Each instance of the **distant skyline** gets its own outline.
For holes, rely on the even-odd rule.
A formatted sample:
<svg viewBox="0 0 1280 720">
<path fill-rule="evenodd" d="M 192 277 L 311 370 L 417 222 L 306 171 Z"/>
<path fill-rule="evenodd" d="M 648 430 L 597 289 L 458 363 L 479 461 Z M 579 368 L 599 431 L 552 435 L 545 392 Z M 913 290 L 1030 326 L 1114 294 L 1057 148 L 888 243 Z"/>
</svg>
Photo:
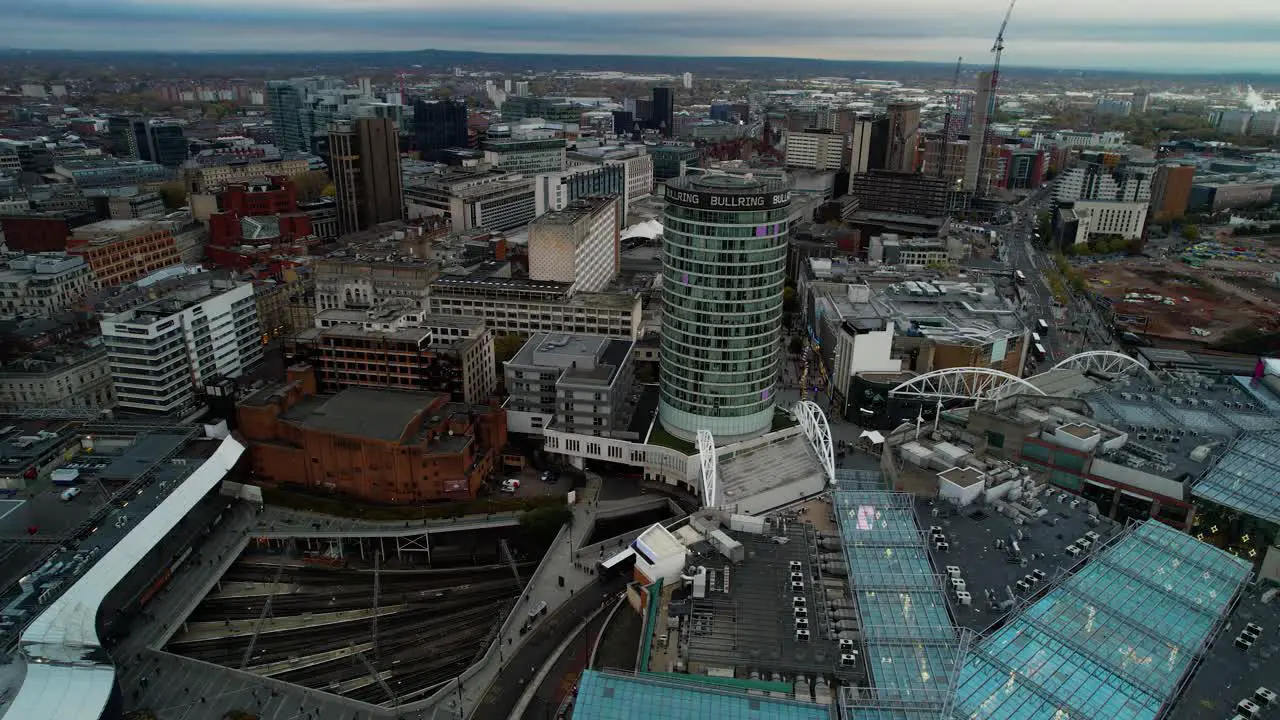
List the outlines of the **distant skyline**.
<svg viewBox="0 0 1280 720">
<path fill-rule="evenodd" d="M 0 46 L 37 49 L 210 52 L 403 51 L 429 48 L 499 52 L 715 56 L 763 56 L 852 60 L 952 62 L 963 55 L 967 65 L 989 62 L 991 44 L 1009 3 L 1005 0 L 900 0 L 863 7 L 829 0 L 792 0 L 785 7 L 757 0 L 649 0 L 633 9 L 612 9 L 592 0 L 548 0 L 530 8 L 486 1 L 463 5 L 454 0 L 424 6 L 423 0 L 276 0 L 268 5 L 252 0 L 0 0 Z M 1280 63 L 1280 3 L 1275 0 L 1222 0 L 1192 3 L 1185 0 L 1021 0 L 1006 33 L 1005 61 L 1008 65 L 1183 72 L 1272 72 Z"/>
</svg>

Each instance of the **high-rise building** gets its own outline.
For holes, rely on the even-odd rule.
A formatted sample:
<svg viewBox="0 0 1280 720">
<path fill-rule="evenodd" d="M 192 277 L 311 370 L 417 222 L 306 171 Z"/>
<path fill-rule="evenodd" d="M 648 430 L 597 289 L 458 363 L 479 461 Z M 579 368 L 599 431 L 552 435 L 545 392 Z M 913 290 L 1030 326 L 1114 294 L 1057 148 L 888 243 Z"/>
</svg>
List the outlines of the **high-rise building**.
<svg viewBox="0 0 1280 720">
<path fill-rule="evenodd" d="M 522 97 L 529 96 L 529 81 L 517 81 L 515 84 L 515 96 Z"/>
<path fill-rule="evenodd" d="M 1148 112 L 1150 105 L 1150 93 L 1145 90 L 1138 90 L 1133 93 L 1131 100 L 1131 108 L 1133 113 L 1140 114 Z"/>
<path fill-rule="evenodd" d="M 850 175 L 884 169 L 888 150 L 890 123 L 887 117 L 866 118 L 857 119 L 852 125 L 850 148 L 851 146 L 849 169 Z"/>
<path fill-rule="evenodd" d="M 975 100 L 971 117 L 970 140 L 967 149 L 965 172 L 961 189 L 971 192 L 978 191 L 980 175 L 986 154 L 986 140 L 991 120 L 994 115 L 996 98 L 993 83 L 993 74 L 989 72 L 982 72 L 978 74 Z"/>
<path fill-rule="evenodd" d="M 1195 173 L 1195 167 L 1191 165 L 1171 165 L 1158 167 L 1152 185 L 1150 205 L 1154 221 L 1165 222 L 1180 218 L 1185 215 L 1190 199 Z"/>
<path fill-rule="evenodd" d="M 528 256 L 530 280 L 572 284 L 571 292 L 601 292 L 616 277 L 620 263 L 620 234 L 623 217 L 623 206 L 618 195 L 606 195 L 575 201 L 565 209 L 544 214 L 529 225 Z"/>
<path fill-rule="evenodd" d="M 674 94 L 672 88 L 666 87 L 653 87 L 652 92 L 652 103 L 649 118 L 649 127 L 660 131 L 664 137 L 672 137 L 674 132 Z"/>
<path fill-rule="evenodd" d="M 465 103 L 451 100 L 440 100 L 434 101 L 416 100 L 413 105 L 415 147 L 425 160 L 432 160 L 438 151 L 453 148 L 466 147 L 468 142 L 467 121 L 468 115 Z"/>
<path fill-rule="evenodd" d="M 790 191 L 786 179 L 720 174 L 681 177 L 666 183 L 664 221 L 660 421 L 668 433 L 693 442 L 699 430 L 708 429 L 720 443 L 759 435 L 770 430 L 774 413 L 789 225 Z"/>
<path fill-rule="evenodd" d="M 791 132 L 787 134 L 785 161 L 787 166 L 819 171 L 838 170 L 842 165 L 844 154 L 844 144 L 845 136 L 828 129 L 810 129 L 798 132 Z"/>
<path fill-rule="evenodd" d="M 906 173 L 883 170 L 874 170 L 867 173 L 852 174 L 849 194 L 858 200 L 858 209 L 866 211 L 894 213 L 932 217 L 944 216 L 947 211 L 947 185 L 945 180 L 917 173 Z"/>
<path fill-rule="evenodd" d="M 339 232 L 346 233 L 367 229 L 377 224 L 403 219 L 403 198 L 397 127 L 394 120 L 363 118 L 353 121 L 336 122 L 330 128 L 330 167 L 337 194 Z"/>
<path fill-rule="evenodd" d="M 263 348 L 252 284 L 217 278 L 208 273 L 197 276 L 160 298 L 125 312 L 105 318 L 101 324 L 104 341 L 110 358 L 113 385 L 121 408 L 133 411 L 165 413 L 181 409 L 194 401 L 196 393 L 214 377 L 236 378 L 263 358 Z"/>
<path fill-rule="evenodd" d="M 685 72 L 682 76 L 682 83 L 684 89 L 692 89 L 693 85 L 693 74 L 689 72 Z"/>
<path fill-rule="evenodd" d="M 890 103 L 888 107 L 889 135 L 885 165 L 885 169 L 901 172 L 914 172 L 917 168 L 917 149 L 921 110 L 921 106 L 916 103 Z"/>
<path fill-rule="evenodd" d="M 627 195 L 629 189 L 626 168 L 621 162 L 607 165 L 579 165 L 557 172 L 539 173 L 536 177 L 535 193 L 536 213 L 540 216 L 548 212 L 563 210 L 576 201 L 599 195 L 616 195 L 624 200 L 624 209 L 630 200 Z"/>
</svg>

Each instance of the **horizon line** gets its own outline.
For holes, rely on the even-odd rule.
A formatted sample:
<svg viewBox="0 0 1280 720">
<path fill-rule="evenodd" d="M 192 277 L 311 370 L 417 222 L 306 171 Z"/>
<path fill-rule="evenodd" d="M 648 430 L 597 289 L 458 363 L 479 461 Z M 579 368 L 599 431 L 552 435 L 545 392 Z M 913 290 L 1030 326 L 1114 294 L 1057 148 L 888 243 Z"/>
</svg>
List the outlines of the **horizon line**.
<svg viewBox="0 0 1280 720">
<path fill-rule="evenodd" d="M 283 57 L 314 55 L 397 55 L 420 53 L 443 53 L 485 55 L 497 57 L 534 56 L 539 57 L 624 58 L 646 58 L 729 61 L 734 60 L 757 60 L 800 61 L 824 63 L 876 63 L 881 64 L 955 66 L 947 61 L 919 60 L 878 60 L 866 58 L 835 59 L 810 57 L 755 55 L 687 55 L 627 53 L 545 52 L 501 52 L 478 50 L 452 50 L 437 48 L 427 48 L 412 50 L 277 50 L 273 51 L 245 50 L 109 50 L 85 48 L 29 48 L 10 46 L 0 46 L 0 52 L 46 53 L 95 53 L 111 55 L 161 55 L 226 56 L 237 55 Z M 1201 70 L 1193 71 L 1151 70 L 1110 66 L 1074 67 L 1028 64 L 1002 65 L 1002 70 L 1021 68 L 1067 72 L 1097 72 L 1143 74 L 1158 76 L 1203 77 L 1239 75 L 1280 79 L 1280 71 L 1248 70 Z M 983 68 L 986 64 L 962 63 L 960 67 Z"/>
</svg>

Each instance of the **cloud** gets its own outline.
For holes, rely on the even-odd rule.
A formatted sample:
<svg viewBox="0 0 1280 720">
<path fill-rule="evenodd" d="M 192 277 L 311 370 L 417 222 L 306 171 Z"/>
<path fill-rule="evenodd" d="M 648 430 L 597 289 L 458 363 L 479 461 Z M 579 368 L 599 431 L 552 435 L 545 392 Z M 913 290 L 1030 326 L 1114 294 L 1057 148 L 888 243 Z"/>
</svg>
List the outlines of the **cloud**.
<svg viewBox="0 0 1280 720">
<path fill-rule="evenodd" d="M 6 17 L 7 30 L 0 31 L 0 45 L 76 49 L 279 51 L 453 49 L 685 55 L 783 55 L 804 57 L 941 60 L 958 55 L 984 58 L 996 26 L 991 17 L 949 4 L 924 17 L 914 12 L 860 11 L 845 4 L 818 7 L 826 0 L 799 0 L 812 9 L 782 12 L 773 3 L 756 10 L 750 0 L 729 5 L 723 0 L 686 3 L 683 10 L 607 11 L 571 0 L 531 7 L 476 5 L 426 8 L 387 0 L 364 2 L 317 0 L 303 6 L 282 1 L 266 6 L 226 0 L 215 6 L 196 0 L 0 0 L 0 17 Z M 1256 50 L 1280 35 L 1280 16 L 1274 12 L 1245 21 L 1238 14 L 1221 12 L 1217 19 L 1183 18 L 1166 11 L 1152 21 L 1118 20 L 1103 23 L 1074 11 L 1058 19 L 1041 12 L 1016 17 L 1010 28 L 1007 57 L 1010 64 L 1098 67 L 1116 63 L 1155 69 L 1271 69 L 1280 58 L 1280 49 Z M 903 0 L 900 5 L 917 8 L 933 0 Z M 921 56 L 899 57 L 905 47 L 916 47 Z M 1110 4 L 1132 10 L 1138 0 Z M 1220 0 L 1224 3 L 1250 3 L 1256 0 Z"/>
</svg>

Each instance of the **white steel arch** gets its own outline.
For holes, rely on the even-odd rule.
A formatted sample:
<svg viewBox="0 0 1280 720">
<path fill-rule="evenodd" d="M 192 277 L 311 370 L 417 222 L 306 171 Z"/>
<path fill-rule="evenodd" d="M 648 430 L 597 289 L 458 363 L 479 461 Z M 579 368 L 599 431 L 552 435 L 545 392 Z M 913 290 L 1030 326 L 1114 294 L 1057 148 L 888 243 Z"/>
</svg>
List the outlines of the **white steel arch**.
<svg viewBox="0 0 1280 720">
<path fill-rule="evenodd" d="M 1026 380 L 1002 371 L 989 368 L 964 367 L 935 370 L 906 381 L 889 391 L 889 397 L 925 398 L 939 400 L 967 400 L 976 402 L 986 399 L 993 399 L 1017 392 L 1028 392 L 1032 394 L 1045 395 L 1044 391 Z"/>
<path fill-rule="evenodd" d="M 1107 376 L 1117 376 L 1136 369 L 1140 371 L 1153 380 L 1158 380 L 1152 372 L 1133 357 L 1118 352 L 1107 350 L 1095 350 L 1082 352 L 1067 358 L 1053 366 L 1050 370 L 1063 369 L 1075 369 L 1085 372 L 1091 372 Z"/>
<path fill-rule="evenodd" d="M 810 442 L 823 468 L 828 484 L 835 486 L 835 456 L 829 423 L 819 405 L 812 401 L 803 400 L 796 403 L 792 411 L 802 430 Z"/>
<path fill-rule="evenodd" d="M 716 507 L 718 503 L 718 462 L 713 434 L 708 429 L 699 429 L 696 436 L 700 459 L 703 496 L 703 507 Z"/>
</svg>

